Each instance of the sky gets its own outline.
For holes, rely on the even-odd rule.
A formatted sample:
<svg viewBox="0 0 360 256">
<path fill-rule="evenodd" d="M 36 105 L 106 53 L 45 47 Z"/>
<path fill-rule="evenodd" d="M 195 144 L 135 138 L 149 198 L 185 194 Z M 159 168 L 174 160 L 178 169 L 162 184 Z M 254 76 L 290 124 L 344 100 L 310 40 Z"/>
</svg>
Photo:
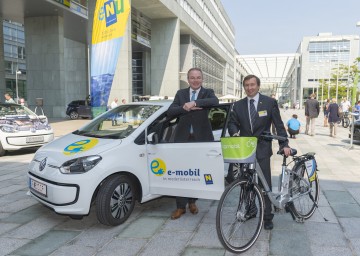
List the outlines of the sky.
<svg viewBox="0 0 360 256">
<path fill-rule="evenodd" d="M 268 54 L 295 53 L 301 41 L 304 36 L 315 36 L 319 33 L 330 32 L 334 35 L 360 35 L 360 27 L 356 27 L 356 23 L 360 21 L 360 0 L 303 0 L 299 1 L 289 0 L 221 0 L 222 3 L 235 29 L 235 47 L 240 55 L 259 54 Z"/>
</svg>

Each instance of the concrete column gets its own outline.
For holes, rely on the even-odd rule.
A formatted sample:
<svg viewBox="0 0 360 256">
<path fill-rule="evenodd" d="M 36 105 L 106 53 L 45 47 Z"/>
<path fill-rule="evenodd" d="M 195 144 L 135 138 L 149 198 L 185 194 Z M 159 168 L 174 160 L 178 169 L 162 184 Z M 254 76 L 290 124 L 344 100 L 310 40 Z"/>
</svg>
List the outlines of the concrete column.
<svg viewBox="0 0 360 256">
<path fill-rule="evenodd" d="M 65 117 L 66 105 L 71 101 L 77 99 L 85 99 L 87 86 L 87 49 L 85 44 L 73 41 L 64 37 L 64 22 L 62 17 L 58 16 L 48 16 L 44 17 L 31 17 L 25 18 L 25 40 L 27 63 L 27 81 L 28 103 L 31 109 L 35 109 L 35 98 L 44 98 L 44 114 L 50 117 Z"/>
<path fill-rule="evenodd" d="M 164 19 L 152 20 L 151 51 L 151 95 L 174 96 L 179 87 L 180 56 L 180 24 L 178 18 L 172 18 L 168 19 Z"/>
<path fill-rule="evenodd" d="M 1 15 L 0 17 L 0 102 L 4 102 L 4 98 L 3 96 L 5 92 L 6 87 L 5 80 L 5 73 L 4 54 L 4 47 L 3 28 L 3 19 Z"/>
</svg>

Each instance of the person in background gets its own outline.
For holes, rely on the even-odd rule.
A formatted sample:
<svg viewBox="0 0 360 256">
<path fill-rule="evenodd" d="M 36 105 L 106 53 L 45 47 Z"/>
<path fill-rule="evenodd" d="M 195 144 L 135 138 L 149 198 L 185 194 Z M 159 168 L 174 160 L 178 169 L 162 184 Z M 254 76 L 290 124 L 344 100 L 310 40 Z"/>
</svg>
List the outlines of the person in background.
<svg viewBox="0 0 360 256">
<path fill-rule="evenodd" d="M 330 99 L 327 99 L 327 100 L 323 107 L 324 119 L 324 127 L 328 127 L 328 108 L 330 104 Z"/>
<path fill-rule="evenodd" d="M 337 103 L 335 98 L 333 98 L 331 103 L 328 108 L 328 120 L 330 127 L 330 137 L 336 137 L 337 129 L 337 123 L 340 119 L 338 112 L 339 107 Z"/>
<path fill-rule="evenodd" d="M 292 138 L 296 139 L 295 135 L 299 134 L 300 132 L 300 127 L 301 125 L 299 121 L 297 120 L 298 116 L 295 114 L 293 114 L 291 119 L 289 120 L 288 121 L 286 125 L 287 126 L 287 130 L 290 136 L 290 138 Z"/>
<path fill-rule="evenodd" d="M 110 110 L 116 108 L 118 105 L 118 99 L 116 96 L 110 106 Z M 116 126 L 117 124 L 117 114 L 114 114 L 112 118 L 112 126 Z"/>
<path fill-rule="evenodd" d="M 123 118 L 123 123 L 127 123 L 126 117 L 126 113 L 121 113 L 121 114 Z M 121 104 L 126 104 L 126 100 L 123 98 L 121 102 L 123 103 Z"/>
<path fill-rule="evenodd" d="M 318 116 L 320 111 L 319 104 L 319 103 L 316 99 L 316 93 L 315 95 L 314 93 L 310 95 L 310 99 L 307 100 L 305 104 L 305 109 L 306 123 L 306 127 L 305 134 L 309 135 L 313 136 L 315 135 L 315 120 Z M 310 130 L 310 134 L 309 134 L 309 130 Z"/>
<path fill-rule="evenodd" d="M 24 98 L 20 98 L 20 105 L 24 106 L 28 106 L 27 105 Z"/>
<path fill-rule="evenodd" d="M 10 95 L 9 93 L 5 93 L 4 95 L 5 99 L 5 103 L 16 103 Z"/>
<path fill-rule="evenodd" d="M 360 99 L 355 105 L 353 109 L 354 112 L 359 114 L 360 112 Z M 358 115 L 354 117 L 356 119 L 354 120 L 359 120 L 360 117 Z"/>
<path fill-rule="evenodd" d="M 207 89 L 202 86 L 203 80 L 203 74 L 201 68 L 192 68 L 188 71 L 187 76 L 189 87 L 187 88 L 178 90 L 176 94 L 173 102 L 170 106 L 167 112 L 169 117 L 176 116 L 184 114 L 179 120 L 175 134 L 174 141 L 183 143 L 190 142 L 208 142 L 214 140 L 210 122 L 208 118 L 208 111 L 201 107 L 216 105 L 220 102 L 212 89 Z M 196 204 L 196 198 L 176 197 L 176 210 L 172 212 L 171 219 L 179 219 L 186 211 L 186 205 L 188 204 L 189 209 L 192 214 L 197 214 L 199 210 Z"/>
<path fill-rule="evenodd" d="M 276 129 L 273 123 L 271 126 L 271 131 L 273 135 L 276 135 Z M 271 94 L 271 98 L 275 99 L 276 101 L 276 97 L 275 94 Z"/>
<path fill-rule="evenodd" d="M 342 113 L 340 117 L 342 124 L 343 127 L 344 125 L 344 119 L 343 117 L 347 115 L 351 107 L 351 105 L 349 101 L 348 101 L 346 97 L 343 97 L 343 98 L 340 104 L 341 109 L 341 113 Z"/>
</svg>

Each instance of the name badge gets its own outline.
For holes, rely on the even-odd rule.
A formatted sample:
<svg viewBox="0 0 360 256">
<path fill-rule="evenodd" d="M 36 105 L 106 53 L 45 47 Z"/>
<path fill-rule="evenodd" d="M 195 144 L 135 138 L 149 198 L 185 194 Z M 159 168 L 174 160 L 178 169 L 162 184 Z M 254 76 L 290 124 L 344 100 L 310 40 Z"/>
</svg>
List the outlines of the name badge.
<svg viewBox="0 0 360 256">
<path fill-rule="evenodd" d="M 261 111 L 258 112 L 260 118 L 261 117 L 267 116 L 267 111 L 265 110 Z"/>
</svg>

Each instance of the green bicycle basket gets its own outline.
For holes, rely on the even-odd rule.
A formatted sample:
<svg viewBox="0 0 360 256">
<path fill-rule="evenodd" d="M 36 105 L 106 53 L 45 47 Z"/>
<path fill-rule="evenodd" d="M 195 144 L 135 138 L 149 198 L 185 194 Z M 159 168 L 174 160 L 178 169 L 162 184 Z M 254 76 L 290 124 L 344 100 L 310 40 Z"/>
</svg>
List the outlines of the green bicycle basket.
<svg viewBox="0 0 360 256">
<path fill-rule="evenodd" d="M 251 163 L 255 162 L 256 155 L 257 141 L 257 137 L 221 137 L 221 145 L 224 162 L 229 163 Z"/>
</svg>

